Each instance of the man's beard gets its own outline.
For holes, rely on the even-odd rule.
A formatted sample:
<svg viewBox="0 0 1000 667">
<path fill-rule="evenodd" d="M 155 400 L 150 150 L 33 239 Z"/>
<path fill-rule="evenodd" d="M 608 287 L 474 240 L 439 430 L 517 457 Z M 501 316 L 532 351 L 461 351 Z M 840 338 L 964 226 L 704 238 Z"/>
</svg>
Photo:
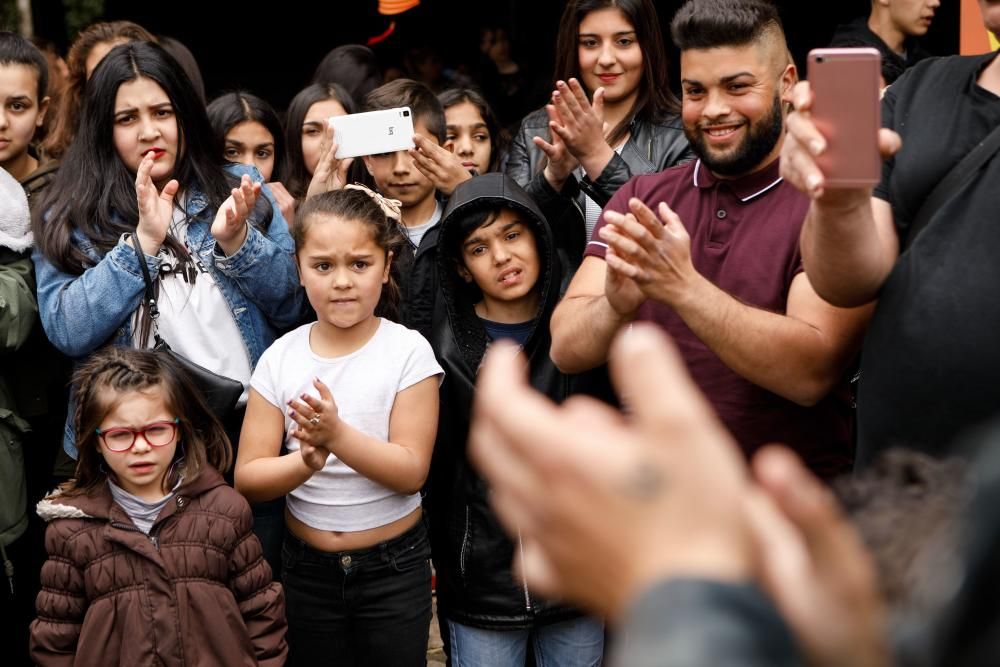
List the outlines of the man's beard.
<svg viewBox="0 0 1000 667">
<path fill-rule="evenodd" d="M 748 132 L 740 144 L 723 156 L 711 153 L 701 129 L 697 127 L 693 129 L 684 128 L 692 149 L 705 165 L 714 173 L 722 176 L 737 177 L 754 171 L 760 164 L 762 160 L 770 154 L 782 136 L 783 129 L 782 103 L 780 97 L 776 94 L 770 113 L 758 121 L 748 125 Z"/>
</svg>

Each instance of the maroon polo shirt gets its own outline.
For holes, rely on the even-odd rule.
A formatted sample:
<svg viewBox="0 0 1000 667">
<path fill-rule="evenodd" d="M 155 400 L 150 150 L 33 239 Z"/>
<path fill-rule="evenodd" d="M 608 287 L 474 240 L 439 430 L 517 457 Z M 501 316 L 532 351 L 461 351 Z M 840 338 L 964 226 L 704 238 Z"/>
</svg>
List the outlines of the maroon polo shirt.
<svg viewBox="0 0 1000 667">
<path fill-rule="evenodd" d="M 635 176 L 617 192 L 604 209 L 626 212 L 628 199 L 635 196 L 653 209 L 664 201 L 678 214 L 690 235 L 693 267 L 704 277 L 744 304 L 784 314 L 791 281 L 803 270 L 798 240 L 809 203 L 808 198 L 780 178 L 778 159 L 760 171 L 735 180 L 719 180 L 698 160 L 654 174 Z M 794 448 L 814 471 L 826 478 L 849 471 L 851 462 L 849 396 L 846 382 L 816 406 L 805 408 L 751 383 L 731 370 L 688 327 L 670 307 L 648 300 L 639 310 L 637 319 L 656 322 L 673 337 L 693 377 L 748 456 L 763 444 L 779 442 Z M 602 213 L 585 254 L 603 258 L 607 247 L 596 233 L 605 223 Z"/>
</svg>

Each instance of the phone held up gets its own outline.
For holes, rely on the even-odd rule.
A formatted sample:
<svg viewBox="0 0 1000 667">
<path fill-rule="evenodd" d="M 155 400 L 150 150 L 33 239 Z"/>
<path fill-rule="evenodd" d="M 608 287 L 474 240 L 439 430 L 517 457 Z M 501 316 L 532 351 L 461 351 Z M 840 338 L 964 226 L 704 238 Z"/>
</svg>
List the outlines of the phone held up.
<svg viewBox="0 0 1000 667">
<path fill-rule="evenodd" d="M 827 188 L 867 187 L 879 182 L 881 174 L 881 160 L 878 148 L 878 134 L 880 126 L 880 53 L 872 48 L 832 48 L 811 50 L 808 55 L 808 80 L 814 94 L 812 121 L 827 140 L 827 149 L 816 160 L 825 176 Z"/>
<path fill-rule="evenodd" d="M 413 148 L 413 121 L 410 107 L 401 107 L 332 117 L 327 120 L 334 129 L 334 139 L 337 144 L 336 159 L 342 159 L 352 157 L 389 153 Z"/>
</svg>

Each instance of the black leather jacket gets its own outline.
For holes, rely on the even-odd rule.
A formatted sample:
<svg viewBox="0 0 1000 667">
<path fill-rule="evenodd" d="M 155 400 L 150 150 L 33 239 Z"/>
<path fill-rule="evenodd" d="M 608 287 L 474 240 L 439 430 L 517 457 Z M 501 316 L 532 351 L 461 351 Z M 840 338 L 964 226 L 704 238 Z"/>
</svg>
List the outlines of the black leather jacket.
<svg viewBox="0 0 1000 667">
<path fill-rule="evenodd" d="M 530 197 L 503 174 L 490 173 L 459 185 L 451 197 L 439 228 L 436 258 L 438 292 L 430 341 L 446 373 L 441 389 L 441 415 L 424 505 L 429 517 L 433 557 L 437 576 L 438 611 L 444 618 L 470 626 L 502 629 L 525 628 L 566 620 L 579 615 L 576 610 L 539 599 L 512 575 L 511 566 L 517 544 L 508 537 L 489 504 L 489 487 L 470 465 L 466 450 L 470 417 L 478 370 L 489 343 L 488 335 L 473 308 L 480 294 L 461 279 L 448 252 L 459 220 L 478 210 L 506 207 L 516 209 L 533 229 L 539 246 L 541 303 L 533 330 L 522 349 L 529 360 L 531 384 L 557 402 L 568 396 L 575 379 L 560 372 L 550 360 L 549 319 L 559 297 L 560 271 L 552 234 L 544 218 Z"/>
<path fill-rule="evenodd" d="M 654 173 L 689 160 L 693 157 L 679 116 L 671 116 L 662 122 L 652 123 L 641 120 L 632 120 L 630 135 L 620 154 L 616 153 L 596 180 L 569 178 L 560 193 L 556 192 L 542 174 L 547 156 L 532 142 L 535 135 L 550 141 L 547 112 L 542 108 L 525 117 L 510 149 L 506 172 L 531 195 L 546 214 L 562 246 L 566 249 L 567 274 L 573 273 L 580 263 L 587 241 L 584 214 L 584 193 L 603 208 L 621 186 L 636 175 Z"/>
</svg>

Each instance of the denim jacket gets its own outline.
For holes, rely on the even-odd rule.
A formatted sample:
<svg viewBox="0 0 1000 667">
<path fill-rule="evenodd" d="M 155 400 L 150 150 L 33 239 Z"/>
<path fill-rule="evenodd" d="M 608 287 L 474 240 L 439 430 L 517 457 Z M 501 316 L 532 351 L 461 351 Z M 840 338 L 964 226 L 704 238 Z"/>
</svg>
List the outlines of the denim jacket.
<svg viewBox="0 0 1000 667">
<path fill-rule="evenodd" d="M 190 221 L 187 231 L 187 245 L 212 275 L 231 310 L 253 367 L 263 352 L 276 339 L 276 329 L 293 326 L 300 316 L 303 297 L 295 266 L 293 242 L 276 202 L 265 187 L 263 191 L 273 207 L 273 217 L 265 234 L 251 225 L 243 246 L 233 255 L 225 256 L 211 235 L 210 228 L 216 214 L 202 193 L 190 190 L 186 206 Z M 134 247 L 123 240 L 103 256 L 81 233 L 73 231 L 73 242 L 98 263 L 78 275 L 63 273 L 36 248 L 33 255 L 37 278 L 39 309 L 43 326 L 49 338 L 58 349 L 69 356 L 80 359 L 106 344 L 131 346 L 132 342 L 132 317 L 144 297 L 145 283 Z M 225 167 L 229 173 L 238 177 L 248 173 L 257 183 L 263 180 L 254 167 L 232 165 Z M 64 449 L 76 459 L 72 419 L 66 423 Z M 151 275 L 158 275 L 161 258 L 146 255 L 145 259 Z"/>
</svg>

